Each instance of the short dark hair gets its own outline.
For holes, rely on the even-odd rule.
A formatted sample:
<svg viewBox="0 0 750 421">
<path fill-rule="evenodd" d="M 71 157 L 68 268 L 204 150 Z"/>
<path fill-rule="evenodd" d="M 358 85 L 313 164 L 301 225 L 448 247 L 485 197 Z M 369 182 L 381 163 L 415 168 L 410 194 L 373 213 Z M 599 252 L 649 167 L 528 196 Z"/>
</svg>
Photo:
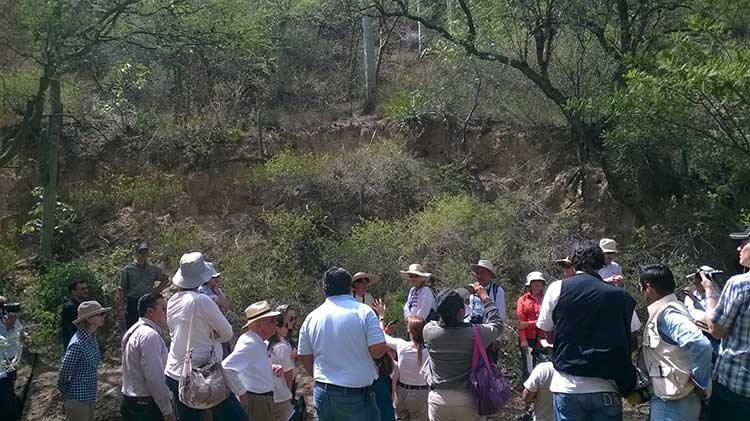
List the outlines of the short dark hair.
<svg viewBox="0 0 750 421">
<path fill-rule="evenodd" d="M 660 295 L 664 296 L 673 293 L 676 286 L 673 273 L 666 264 L 652 264 L 644 267 L 641 272 L 640 277 L 640 282 L 642 287 L 648 284 L 657 291 Z"/>
<path fill-rule="evenodd" d="M 325 272 L 322 284 L 326 297 L 338 295 L 349 294 L 351 289 L 352 277 L 350 273 L 341 267 L 331 267 Z"/>
<path fill-rule="evenodd" d="M 141 296 L 138 300 L 138 312 L 140 317 L 144 317 L 147 313 L 148 308 L 155 308 L 156 304 L 159 300 L 164 298 L 161 294 L 157 293 L 148 293 Z"/>
<path fill-rule="evenodd" d="M 582 243 L 576 247 L 571 256 L 571 260 L 576 270 L 584 272 L 595 272 L 604 267 L 606 262 L 604 253 L 597 243 L 591 241 Z"/>
<path fill-rule="evenodd" d="M 67 287 L 69 293 L 77 289 L 79 284 L 84 284 L 88 282 L 86 281 L 81 279 L 77 279 L 69 283 Z"/>
</svg>

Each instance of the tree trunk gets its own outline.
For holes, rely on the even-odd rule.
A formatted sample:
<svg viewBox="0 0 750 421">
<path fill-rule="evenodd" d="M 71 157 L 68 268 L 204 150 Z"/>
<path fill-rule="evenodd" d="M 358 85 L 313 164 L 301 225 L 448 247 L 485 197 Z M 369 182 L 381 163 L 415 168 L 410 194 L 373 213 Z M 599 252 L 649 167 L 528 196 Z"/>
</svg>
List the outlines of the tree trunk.
<svg viewBox="0 0 750 421">
<path fill-rule="evenodd" d="M 262 102 L 259 95 L 256 98 L 256 120 L 257 132 L 259 148 L 261 159 L 264 159 L 266 155 L 263 136 L 262 111 Z"/>
<path fill-rule="evenodd" d="M 49 260 L 52 256 L 55 232 L 58 185 L 58 164 L 59 146 L 62 133 L 63 119 L 63 105 L 61 95 L 61 86 L 59 78 L 50 80 L 50 99 L 51 113 L 46 137 L 45 160 L 46 167 L 43 193 L 42 206 L 41 246 L 40 255 L 43 260 Z"/>
<path fill-rule="evenodd" d="M 422 31 L 423 31 L 421 22 L 417 22 L 418 47 L 418 57 L 422 57 L 423 47 L 423 35 Z M 417 16 L 421 16 L 421 3 L 419 0 L 416 4 L 416 10 Z"/>
<path fill-rule="evenodd" d="M 364 13 L 362 17 L 363 33 L 364 66 L 365 78 L 365 102 L 363 108 L 363 113 L 368 114 L 374 112 L 376 104 L 376 81 L 378 50 L 377 33 L 375 26 L 376 19 Z"/>
</svg>

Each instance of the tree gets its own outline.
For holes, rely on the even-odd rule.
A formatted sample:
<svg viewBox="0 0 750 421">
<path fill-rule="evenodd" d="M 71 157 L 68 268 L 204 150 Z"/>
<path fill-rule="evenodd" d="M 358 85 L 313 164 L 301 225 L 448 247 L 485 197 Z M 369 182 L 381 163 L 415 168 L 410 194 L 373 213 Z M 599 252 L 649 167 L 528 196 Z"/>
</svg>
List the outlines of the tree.
<svg viewBox="0 0 750 421">
<path fill-rule="evenodd" d="M 445 17 L 429 17 L 415 13 L 415 5 L 418 1 L 423 8 L 438 1 L 408 0 L 373 0 L 374 5 L 384 16 L 403 16 L 438 34 L 444 41 L 478 59 L 499 63 L 514 69 L 532 82 L 551 101 L 555 104 L 568 122 L 572 138 L 576 140 L 582 171 L 591 159 L 597 160 L 606 177 L 613 195 L 643 218 L 642 207 L 612 173 L 602 136 L 611 123 L 610 116 L 596 105 L 599 100 L 626 84 L 625 75 L 628 68 L 646 60 L 666 35 L 682 24 L 682 9 L 690 0 L 604 0 L 600 1 L 554 0 L 529 1 L 525 0 L 459 0 L 452 10 L 460 15 L 449 20 Z"/>
</svg>

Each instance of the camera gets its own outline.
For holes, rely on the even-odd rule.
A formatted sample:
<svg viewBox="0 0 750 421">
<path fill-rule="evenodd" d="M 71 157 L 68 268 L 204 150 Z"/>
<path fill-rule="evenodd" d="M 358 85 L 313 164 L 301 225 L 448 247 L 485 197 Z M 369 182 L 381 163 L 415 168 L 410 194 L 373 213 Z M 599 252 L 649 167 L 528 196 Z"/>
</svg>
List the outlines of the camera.
<svg viewBox="0 0 750 421">
<path fill-rule="evenodd" d="M 21 304 L 19 303 L 3 303 L 5 304 L 0 304 L 0 312 L 5 313 L 20 313 L 21 311 Z"/>
<path fill-rule="evenodd" d="M 703 266 L 697 269 L 693 275 L 695 282 L 701 282 L 701 278 L 700 273 L 703 273 L 707 278 L 711 280 L 719 291 L 723 290 L 723 288 L 727 281 L 729 276 L 722 271 L 714 269 L 708 266 Z"/>
</svg>

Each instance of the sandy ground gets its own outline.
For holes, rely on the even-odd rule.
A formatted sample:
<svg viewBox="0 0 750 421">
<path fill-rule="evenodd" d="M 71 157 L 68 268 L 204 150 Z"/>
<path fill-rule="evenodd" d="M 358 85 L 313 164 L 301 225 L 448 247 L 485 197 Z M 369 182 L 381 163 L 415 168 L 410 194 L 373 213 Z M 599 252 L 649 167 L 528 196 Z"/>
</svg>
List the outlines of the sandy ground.
<svg viewBox="0 0 750 421">
<path fill-rule="evenodd" d="M 63 420 L 62 403 L 56 396 L 57 367 L 39 364 L 35 370 L 34 377 L 30 386 L 24 419 L 28 421 L 44 421 Z M 106 361 L 99 370 L 98 399 L 96 405 L 96 420 L 111 421 L 122 419 L 119 414 L 121 373 L 116 361 Z M 523 413 L 523 403 L 521 399 L 520 392 L 516 391 L 508 405 L 499 414 L 487 419 L 494 420 L 514 420 Z M 312 379 L 307 376 L 300 376 L 298 393 L 307 397 L 308 411 L 313 415 L 312 404 Z M 639 421 L 646 420 L 647 416 L 639 413 L 639 411 L 625 403 L 624 421 Z M 30 372 L 29 367 L 25 367 L 20 370 L 16 386 L 18 394 L 21 394 Z M 640 408 L 642 412 L 647 413 L 647 408 Z"/>
</svg>

